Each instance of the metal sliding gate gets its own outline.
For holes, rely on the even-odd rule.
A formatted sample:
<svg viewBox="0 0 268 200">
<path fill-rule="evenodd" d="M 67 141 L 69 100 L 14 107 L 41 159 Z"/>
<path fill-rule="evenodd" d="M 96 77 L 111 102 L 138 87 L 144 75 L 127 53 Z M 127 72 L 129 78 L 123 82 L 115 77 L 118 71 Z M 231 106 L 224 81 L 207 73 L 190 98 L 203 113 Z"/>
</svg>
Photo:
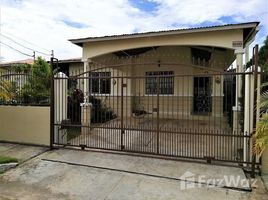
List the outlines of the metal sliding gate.
<svg viewBox="0 0 268 200">
<path fill-rule="evenodd" d="M 94 65 L 86 72 L 76 71 L 68 77 L 61 73 L 55 75 L 52 82 L 53 86 L 52 108 L 54 112 L 52 116 L 52 142 L 54 146 L 72 146 L 77 147 L 134 152 L 197 159 L 204 159 L 210 162 L 214 160 L 235 163 L 251 164 L 251 134 L 244 129 L 244 123 L 245 103 L 252 106 L 254 100 L 249 96 L 245 98 L 245 87 L 249 87 L 248 94 L 254 93 L 254 89 L 245 82 L 254 77 L 252 73 L 236 73 L 232 72 L 216 73 L 177 74 L 171 70 L 145 70 L 141 69 L 134 71 L 126 64 L 108 66 Z M 176 66 L 176 64 L 167 63 L 168 66 Z M 249 118 L 254 114 L 249 113 Z M 147 64 L 142 62 L 140 66 Z"/>
</svg>

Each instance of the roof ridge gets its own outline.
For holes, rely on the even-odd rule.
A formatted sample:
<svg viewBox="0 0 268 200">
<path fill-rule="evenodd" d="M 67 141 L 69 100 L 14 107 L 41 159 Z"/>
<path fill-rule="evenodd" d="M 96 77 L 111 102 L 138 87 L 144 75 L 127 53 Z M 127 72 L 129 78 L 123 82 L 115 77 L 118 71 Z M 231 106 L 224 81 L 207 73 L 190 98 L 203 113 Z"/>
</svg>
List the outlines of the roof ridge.
<svg viewBox="0 0 268 200">
<path fill-rule="evenodd" d="M 182 31 L 186 31 L 203 29 L 216 28 L 226 27 L 237 26 L 241 26 L 249 24 L 256 24 L 256 26 L 258 26 L 260 22 L 258 21 L 253 21 L 253 22 L 235 23 L 225 24 L 221 25 L 203 26 L 201 26 L 186 28 L 168 29 L 164 30 L 154 31 L 142 32 L 136 33 L 118 34 L 111 35 L 97 36 L 81 38 L 73 39 L 69 39 L 69 41 L 74 42 L 81 40 L 93 39 L 97 39 L 108 38 L 130 36 L 143 35 L 156 33 L 160 33 Z"/>
</svg>

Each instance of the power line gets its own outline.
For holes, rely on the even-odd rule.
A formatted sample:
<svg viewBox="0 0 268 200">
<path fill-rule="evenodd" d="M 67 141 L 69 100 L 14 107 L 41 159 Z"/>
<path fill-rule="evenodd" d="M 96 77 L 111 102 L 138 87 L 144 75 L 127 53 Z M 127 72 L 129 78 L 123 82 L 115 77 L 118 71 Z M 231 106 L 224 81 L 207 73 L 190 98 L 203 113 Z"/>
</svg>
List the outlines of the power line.
<svg viewBox="0 0 268 200">
<path fill-rule="evenodd" d="M 52 54 L 49 54 L 36 50 L 33 49 L 23 45 L 20 43 L 16 41 L 8 36 L 4 35 L 5 34 L 0 33 L 2 36 L 16 44 L 26 49 L 33 51 L 37 53 L 42 54 L 46 56 L 50 56 Z"/>
<path fill-rule="evenodd" d="M 26 56 L 33 57 L 33 55 L 28 54 L 21 51 L 9 45 L 4 43 L 1 41 L 0 42 L 0 43 L 9 48 L 17 52 Z"/>
<path fill-rule="evenodd" d="M 14 35 L 6 31 L 4 31 L 6 35 L 12 36 L 12 37 L 16 39 L 24 42 L 32 46 L 34 46 L 39 49 L 41 49 L 45 51 L 49 52 L 51 51 L 40 46 L 28 41 L 24 39 Z"/>
</svg>

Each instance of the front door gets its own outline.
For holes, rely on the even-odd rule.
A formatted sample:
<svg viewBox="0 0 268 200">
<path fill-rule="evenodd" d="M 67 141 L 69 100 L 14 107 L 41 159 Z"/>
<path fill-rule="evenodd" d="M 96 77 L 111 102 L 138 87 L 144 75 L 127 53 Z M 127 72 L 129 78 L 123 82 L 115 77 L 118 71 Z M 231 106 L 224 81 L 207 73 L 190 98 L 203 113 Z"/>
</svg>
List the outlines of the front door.
<svg viewBox="0 0 268 200">
<path fill-rule="evenodd" d="M 209 114 L 212 110 L 212 102 L 211 93 L 212 89 L 211 85 L 212 85 L 211 77 L 194 77 L 194 93 L 193 106 L 193 110 L 195 114 Z"/>
</svg>

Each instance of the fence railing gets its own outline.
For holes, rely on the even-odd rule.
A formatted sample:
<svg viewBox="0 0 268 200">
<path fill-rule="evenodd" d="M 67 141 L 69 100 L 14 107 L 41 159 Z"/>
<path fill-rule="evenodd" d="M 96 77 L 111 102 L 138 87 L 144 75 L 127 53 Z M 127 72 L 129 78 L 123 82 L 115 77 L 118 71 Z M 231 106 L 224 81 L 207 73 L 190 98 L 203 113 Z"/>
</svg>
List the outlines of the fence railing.
<svg viewBox="0 0 268 200">
<path fill-rule="evenodd" d="M 50 104 L 49 81 L 49 77 L 47 81 L 44 78 L 33 75 L 31 71 L 25 72 L 18 72 L 10 70 L 1 69 L 0 74 L 0 105 L 19 105 L 44 106 Z"/>
<path fill-rule="evenodd" d="M 252 73 L 238 73 L 230 72 L 181 74 L 171 71 L 140 69 L 140 73 L 132 74 L 130 70 L 124 72 L 124 67 L 101 67 L 86 72 L 70 74 L 70 77 L 60 76 L 54 77 L 55 89 L 54 98 L 55 106 L 54 113 L 55 117 L 54 124 L 54 144 L 103 149 L 137 152 L 181 157 L 223 161 L 238 163 L 250 163 L 250 145 L 251 135 L 249 131 L 244 129 L 244 113 L 245 103 L 241 100 L 250 97 L 245 95 L 245 82 L 249 83 Z M 247 92 L 252 93 L 253 88 L 249 87 Z M 68 95 L 63 93 L 68 88 Z M 246 103 L 251 104 L 251 99 Z M 236 104 L 241 107 L 236 109 Z M 235 98 L 238 93 L 239 98 Z"/>
</svg>

